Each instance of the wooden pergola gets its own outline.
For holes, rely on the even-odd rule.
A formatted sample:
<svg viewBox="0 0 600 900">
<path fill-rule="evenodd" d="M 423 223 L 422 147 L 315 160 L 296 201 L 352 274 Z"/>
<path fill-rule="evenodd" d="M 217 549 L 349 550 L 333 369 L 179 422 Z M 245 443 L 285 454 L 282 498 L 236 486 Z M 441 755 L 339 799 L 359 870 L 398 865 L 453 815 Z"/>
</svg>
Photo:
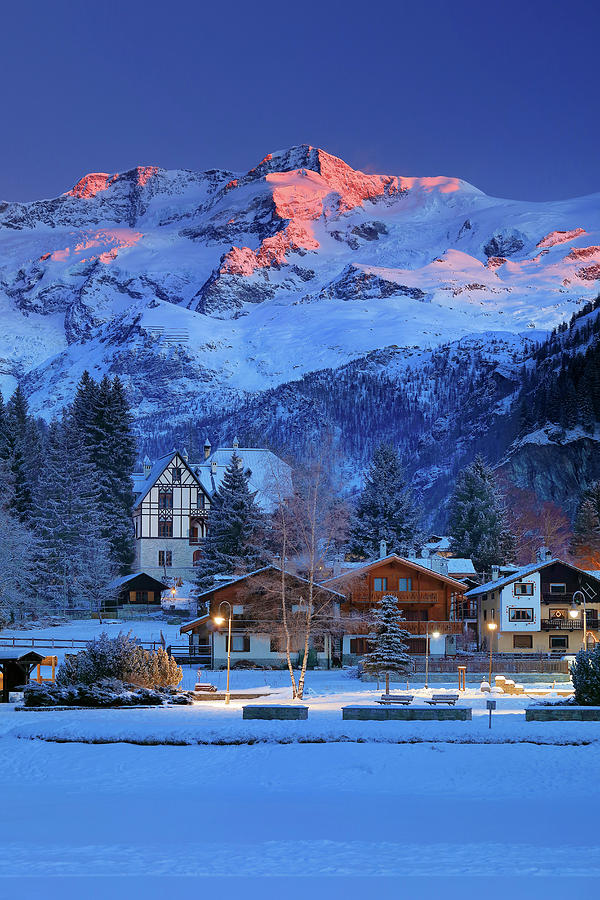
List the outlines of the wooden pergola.
<svg viewBox="0 0 600 900">
<path fill-rule="evenodd" d="M 0 671 L 2 675 L 2 688 L 0 698 L 0 702 L 9 702 L 9 693 L 18 687 L 28 682 L 32 669 L 40 663 L 45 657 L 41 654 L 33 650 L 26 651 L 22 648 L 0 648 Z"/>
</svg>

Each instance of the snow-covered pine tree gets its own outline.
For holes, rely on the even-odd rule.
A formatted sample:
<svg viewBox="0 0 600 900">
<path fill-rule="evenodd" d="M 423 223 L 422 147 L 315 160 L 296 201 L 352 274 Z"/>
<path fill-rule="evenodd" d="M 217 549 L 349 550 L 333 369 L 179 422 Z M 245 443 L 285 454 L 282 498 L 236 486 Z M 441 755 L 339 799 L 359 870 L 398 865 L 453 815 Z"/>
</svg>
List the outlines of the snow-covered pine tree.
<svg viewBox="0 0 600 900">
<path fill-rule="evenodd" d="M 28 523 L 31 519 L 34 509 L 34 496 L 39 476 L 42 457 L 42 447 L 40 430 L 35 420 L 30 416 L 26 399 L 19 385 L 6 405 L 5 416 L 6 425 L 4 445 L 14 489 L 12 512 L 24 523 Z"/>
<path fill-rule="evenodd" d="M 410 633 L 401 626 L 405 620 L 402 612 L 398 607 L 396 598 L 391 595 L 385 595 L 375 609 L 371 632 L 368 637 L 372 648 L 362 659 L 363 670 L 368 673 L 378 675 L 385 674 L 386 686 L 386 693 L 389 693 L 389 686 L 390 674 L 405 675 L 411 671 L 412 665 L 410 657 L 407 652 Z"/>
<path fill-rule="evenodd" d="M 36 499 L 36 515 L 35 574 L 37 595 L 51 601 L 55 608 L 83 607 L 97 609 L 108 596 L 107 584 L 115 577 L 116 571 L 111 559 L 108 541 L 103 534 L 99 490 L 95 468 L 88 459 L 87 452 L 70 417 L 67 413 L 61 421 L 52 423 L 49 430 L 44 477 Z"/>
<path fill-rule="evenodd" d="M 362 558 L 376 557 L 379 552 L 380 541 L 384 540 L 390 553 L 405 555 L 419 542 L 419 514 L 414 499 L 412 490 L 406 479 L 397 451 L 391 446 L 381 445 L 374 453 L 371 465 L 365 479 L 365 483 L 352 518 L 350 529 L 349 550 L 352 554 Z"/>
<path fill-rule="evenodd" d="M 510 529 L 504 498 L 498 486 L 493 472 L 479 455 L 473 462 L 459 473 L 453 494 L 449 502 L 449 533 L 451 537 L 451 548 L 457 556 L 471 558 L 479 572 L 488 569 L 493 564 L 511 562 L 515 552 L 516 540 Z"/>
<path fill-rule="evenodd" d="M 208 532 L 203 546 L 204 556 L 198 569 L 196 582 L 199 590 L 206 590 L 213 582 L 215 575 L 244 573 L 258 568 L 265 563 L 261 548 L 266 521 L 255 500 L 255 495 L 250 491 L 249 484 L 250 471 L 243 468 L 240 457 L 234 451 L 221 483 L 212 496 Z"/>
<path fill-rule="evenodd" d="M 116 377 L 111 381 L 106 375 L 98 385 L 85 371 L 79 383 L 71 414 L 89 458 L 96 470 L 96 477 L 99 489 L 104 535 L 110 543 L 111 555 L 121 574 L 128 574 L 134 558 L 134 543 L 131 519 L 133 500 L 131 476 L 136 460 L 136 446 L 132 423 L 133 419 L 121 380 Z"/>
</svg>

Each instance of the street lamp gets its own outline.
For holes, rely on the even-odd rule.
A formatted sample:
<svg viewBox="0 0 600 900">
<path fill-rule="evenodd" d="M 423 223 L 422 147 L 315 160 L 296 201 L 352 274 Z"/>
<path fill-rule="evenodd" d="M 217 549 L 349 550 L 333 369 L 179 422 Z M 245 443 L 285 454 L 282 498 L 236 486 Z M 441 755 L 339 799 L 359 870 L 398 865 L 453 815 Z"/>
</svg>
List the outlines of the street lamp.
<svg viewBox="0 0 600 900">
<path fill-rule="evenodd" d="M 440 632 L 436 630 L 429 634 L 429 623 L 427 623 L 426 630 L 426 655 L 425 678 L 425 688 L 428 689 L 428 672 L 429 664 L 430 642 L 430 637 L 436 638 L 436 639 L 440 636 Z"/>
<path fill-rule="evenodd" d="M 582 648 L 587 651 L 587 621 L 586 600 L 586 596 L 584 592 L 580 590 L 574 592 L 572 599 L 572 603 L 569 612 L 570 617 L 574 619 L 578 617 L 578 607 L 575 599 L 579 594 L 583 599 L 583 619 L 582 623 L 583 627 L 583 637 Z"/>
<path fill-rule="evenodd" d="M 229 609 L 228 618 L 228 631 L 227 654 L 227 672 L 226 689 L 225 704 L 230 704 L 230 667 L 231 645 L 232 608 L 231 602 L 224 600 L 219 604 L 218 615 L 214 616 L 213 620 L 216 625 L 224 625 L 225 619 L 221 614 L 221 608 L 225 605 L 227 605 Z"/>
<path fill-rule="evenodd" d="M 490 634 L 489 641 L 490 639 L 490 647 L 489 670 L 489 684 L 491 689 L 492 673 L 492 653 L 493 639 L 493 635 L 497 627 L 496 622 L 488 622 L 487 624 Z"/>
</svg>

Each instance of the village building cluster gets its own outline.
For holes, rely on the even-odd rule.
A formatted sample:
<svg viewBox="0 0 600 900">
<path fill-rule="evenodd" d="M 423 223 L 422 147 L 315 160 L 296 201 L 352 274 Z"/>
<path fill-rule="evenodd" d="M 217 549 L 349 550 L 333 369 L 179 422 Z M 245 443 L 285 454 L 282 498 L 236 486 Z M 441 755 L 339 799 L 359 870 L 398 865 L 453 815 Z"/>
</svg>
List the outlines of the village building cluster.
<svg viewBox="0 0 600 900">
<path fill-rule="evenodd" d="M 576 653 L 584 644 L 590 648 L 597 642 L 600 608 L 600 571 L 587 571 L 559 559 L 551 559 L 543 547 L 536 560 L 526 567 L 495 566 L 490 573 L 477 572 L 471 559 L 453 557 L 448 538 L 432 535 L 417 554 L 404 557 L 389 553 L 383 541 L 377 559 L 352 562 L 336 558 L 319 574 L 316 602 L 326 613 L 317 618 L 311 641 L 315 664 L 324 667 L 354 664 L 367 652 L 369 614 L 385 595 L 394 595 L 405 618 L 403 626 L 410 634 L 410 653 L 443 656 L 490 649 L 503 654 L 557 656 Z M 239 447 L 237 440 L 229 447 L 213 449 L 207 439 L 202 460 L 191 462 L 185 450 L 173 450 L 153 462 L 146 458 L 143 471 L 133 476 L 135 499 L 133 517 L 136 551 L 135 573 L 115 582 L 123 602 L 146 604 L 187 604 L 193 617 L 181 627 L 182 640 L 189 641 L 189 659 L 211 667 L 225 666 L 229 639 L 225 629 L 214 624 L 215 617 L 224 600 L 232 609 L 231 656 L 253 665 L 278 665 L 284 658 L 276 614 L 269 619 L 269 611 L 284 576 L 290 597 L 303 597 L 302 577 L 272 564 L 241 576 L 225 572 L 218 575 L 210 588 L 200 593 L 194 587 L 194 573 L 202 558 L 202 547 L 210 520 L 211 499 L 235 453 L 250 472 L 250 486 L 263 510 L 271 511 L 275 505 L 269 488 L 275 474 L 279 484 L 292 484 L 290 467 L 269 450 Z"/>
</svg>

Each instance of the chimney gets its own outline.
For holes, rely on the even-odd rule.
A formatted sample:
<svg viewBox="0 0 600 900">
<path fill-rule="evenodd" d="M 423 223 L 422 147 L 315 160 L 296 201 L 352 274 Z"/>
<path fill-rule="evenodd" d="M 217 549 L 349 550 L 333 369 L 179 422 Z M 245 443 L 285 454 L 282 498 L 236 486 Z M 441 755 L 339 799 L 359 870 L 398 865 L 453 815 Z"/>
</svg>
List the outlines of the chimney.
<svg viewBox="0 0 600 900">
<path fill-rule="evenodd" d="M 341 554 L 337 554 L 334 558 L 333 565 L 333 577 L 337 576 L 341 574 L 342 567 L 342 563 Z"/>
<path fill-rule="evenodd" d="M 188 458 L 188 453 L 186 448 L 182 448 L 184 449 L 181 452 L 181 456 L 183 460 L 187 463 L 189 456 Z"/>
<path fill-rule="evenodd" d="M 211 475 L 213 475 L 213 476 L 217 474 L 217 464 L 216 460 L 212 460 L 211 465 Z"/>
<path fill-rule="evenodd" d="M 547 561 L 551 558 L 550 550 L 546 546 L 541 546 L 537 552 L 537 557 L 536 562 L 543 563 Z"/>
<path fill-rule="evenodd" d="M 204 459 L 207 460 L 211 453 L 211 445 L 207 435 L 205 440 L 204 447 Z"/>
<path fill-rule="evenodd" d="M 233 449 L 236 450 L 239 448 L 239 442 L 237 436 L 234 438 L 233 445 Z"/>
<path fill-rule="evenodd" d="M 151 471 L 152 467 L 152 463 L 147 454 L 143 461 L 143 467 L 144 477 L 148 477 Z"/>
<path fill-rule="evenodd" d="M 491 580 L 496 582 L 499 578 L 500 573 L 498 565 L 493 565 L 491 568 Z"/>
<path fill-rule="evenodd" d="M 387 542 L 384 540 L 380 540 L 379 547 L 379 558 L 382 559 L 386 557 L 387 557 Z"/>
</svg>

